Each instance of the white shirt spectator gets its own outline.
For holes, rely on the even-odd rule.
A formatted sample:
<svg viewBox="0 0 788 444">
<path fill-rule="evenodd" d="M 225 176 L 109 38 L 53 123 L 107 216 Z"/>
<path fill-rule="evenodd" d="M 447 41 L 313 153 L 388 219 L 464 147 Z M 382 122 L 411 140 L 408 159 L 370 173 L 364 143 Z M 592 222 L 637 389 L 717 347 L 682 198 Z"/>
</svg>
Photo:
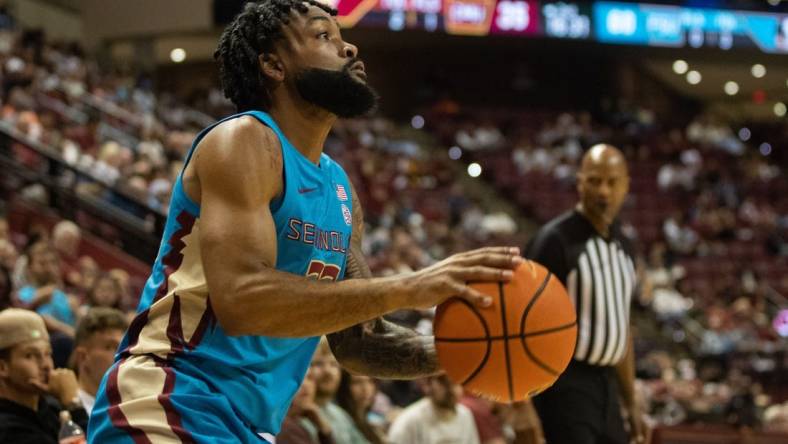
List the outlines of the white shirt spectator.
<svg viewBox="0 0 788 444">
<path fill-rule="evenodd" d="M 429 398 L 423 398 L 405 409 L 394 421 L 389 431 L 388 439 L 391 444 L 479 444 L 479 437 L 471 411 L 461 404 L 457 404 L 455 414 L 444 417 L 437 412 Z"/>
<path fill-rule="evenodd" d="M 80 401 L 88 416 L 90 416 L 93 408 L 95 404 L 95 397 L 87 392 L 80 388 L 77 395 Z"/>
</svg>

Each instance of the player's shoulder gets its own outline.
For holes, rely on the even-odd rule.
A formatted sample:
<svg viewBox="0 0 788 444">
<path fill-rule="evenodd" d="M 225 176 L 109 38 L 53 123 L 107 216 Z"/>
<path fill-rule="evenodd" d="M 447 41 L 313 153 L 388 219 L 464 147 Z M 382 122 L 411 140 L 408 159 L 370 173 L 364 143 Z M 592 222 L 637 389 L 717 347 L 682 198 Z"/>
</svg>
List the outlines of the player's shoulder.
<svg viewBox="0 0 788 444">
<path fill-rule="evenodd" d="M 322 168 L 325 168 L 332 172 L 332 174 L 341 176 L 345 178 L 349 181 L 349 179 L 346 172 L 341 164 L 335 160 L 326 152 L 321 153 L 320 162 Z"/>
<path fill-rule="evenodd" d="M 223 121 L 211 129 L 200 141 L 197 147 L 196 157 L 204 166 L 220 168 L 226 166 L 250 167 L 259 166 L 281 167 L 281 154 L 280 143 L 275 131 L 252 116 L 244 115 Z"/>
<path fill-rule="evenodd" d="M 278 138 L 274 130 L 251 115 L 242 115 L 237 117 L 226 120 L 216 125 L 205 137 L 202 141 L 215 142 L 225 142 L 229 141 L 238 146 L 247 146 L 242 142 L 252 142 L 248 145 L 260 145 L 274 142 L 278 142 Z"/>
</svg>

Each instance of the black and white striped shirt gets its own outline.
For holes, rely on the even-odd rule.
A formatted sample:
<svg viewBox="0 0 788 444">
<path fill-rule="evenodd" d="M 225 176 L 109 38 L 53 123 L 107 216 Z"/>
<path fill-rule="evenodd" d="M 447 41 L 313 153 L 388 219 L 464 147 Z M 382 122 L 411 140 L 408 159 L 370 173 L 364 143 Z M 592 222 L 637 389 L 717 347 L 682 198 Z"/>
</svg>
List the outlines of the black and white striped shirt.
<svg viewBox="0 0 788 444">
<path fill-rule="evenodd" d="M 630 245 L 621 233 L 617 224 L 610 227 L 610 237 L 606 239 L 600 236 L 588 220 L 577 211 L 570 211 L 554 219 L 542 227 L 526 248 L 525 256 L 544 265 L 564 283 L 577 308 L 578 336 L 574 359 L 594 365 L 609 366 L 618 364 L 626 353 L 631 301 L 636 282 L 636 275 Z"/>
</svg>

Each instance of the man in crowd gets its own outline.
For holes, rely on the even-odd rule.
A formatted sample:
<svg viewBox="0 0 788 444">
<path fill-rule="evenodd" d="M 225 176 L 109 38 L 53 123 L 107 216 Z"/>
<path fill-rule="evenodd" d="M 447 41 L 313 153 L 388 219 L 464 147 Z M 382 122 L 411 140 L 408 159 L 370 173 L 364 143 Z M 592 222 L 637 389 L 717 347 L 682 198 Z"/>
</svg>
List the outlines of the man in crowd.
<svg viewBox="0 0 788 444">
<path fill-rule="evenodd" d="M 315 402 L 320 409 L 320 413 L 323 418 L 330 426 L 335 442 L 350 444 L 368 444 L 363 435 L 356 427 L 348 413 L 346 412 L 333 401 L 338 390 L 341 377 L 340 366 L 332 353 L 327 340 L 323 338 L 320 342 L 311 362 L 308 377 L 315 382 Z"/>
<path fill-rule="evenodd" d="M 79 387 L 78 395 L 82 404 L 89 416 L 95 402 L 95 396 L 99 385 L 104 374 L 114 361 L 114 355 L 125 331 L 128 327 L 127 319 L 123 312 L 110 308 L 97 307 L 90 309 L 84 317 L 79 321 L 76 332 L 74 354 L 74 368 L 77 372 Z"/>
<path fill-rule="evenodd" d="M 32 311 L 11 308 L 0 312 L 0 442 L 20 444 L 56 444 L 60 426 L 59 413 L 64 408 L 69 411 L 73 420 L 84 428 L 87 424 L 87 415 L 79 402 L 77 381 L 73 371 L 66 369 L 54 370 L 48 334 L 43 319 Z"/>
<path fill-rule="evenodd" d="M 460 386 L 452 383 L 445 375 L 429 377 L 422 381 L 425 397 L 403 410 L 401 414 L 395 419 L 390 428 L 388 437 L 391 444 L 432 443 L 480 444 L 479 437 L 472 412 L 466 407 L 457 402 L 463 391 Z"/>
<path fill-rule="evenodd" d="M 60 277 L 60 262 L 57 253 L 47 241 L 40 241 L 30 246 L 25 253 L 28 263 L 28 274 L 29 284 L 19 289 L 18 298 L 26 307 L 37 312 L 42 315 L 50 331 L 57 331 L 73 337 L 74 333 L 75 315 L 68 297 L 64 291 Z"/>
</svg>

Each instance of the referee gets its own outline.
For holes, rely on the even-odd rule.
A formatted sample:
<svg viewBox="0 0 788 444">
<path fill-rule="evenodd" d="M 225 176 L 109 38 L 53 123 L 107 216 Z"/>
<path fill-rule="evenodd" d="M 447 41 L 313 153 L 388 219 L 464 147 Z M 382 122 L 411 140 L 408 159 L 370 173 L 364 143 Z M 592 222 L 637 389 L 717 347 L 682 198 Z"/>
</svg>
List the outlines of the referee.
<svg viewBox="0 0 788 444">
<path fill-rule="evenodd" d="M 533 400 L 541 420 L 547 444 L 626 444 L 631 441 L 624 428 L 619 401 L 620 395 L 629 413 L 631 437 L 637 444 L 646 441 L 641 413 L 634 402 L 634 355 L 629 325 L 630 305 L 636 277 L 630 245 L 622 235 L 616 219 L 629 188 L 629 177 L 625 158 L 619 150 L 609 145 L 595 145 L 584 155 L 577 179 L 580 201 L 574 209 L 559 216 L 542 227 L 526 248 L 525 256 L 544 265 L 563 282 L 575 304 L 578 322 L 577 345 L 573 359 L 555 384 Z"/>
</svg>

